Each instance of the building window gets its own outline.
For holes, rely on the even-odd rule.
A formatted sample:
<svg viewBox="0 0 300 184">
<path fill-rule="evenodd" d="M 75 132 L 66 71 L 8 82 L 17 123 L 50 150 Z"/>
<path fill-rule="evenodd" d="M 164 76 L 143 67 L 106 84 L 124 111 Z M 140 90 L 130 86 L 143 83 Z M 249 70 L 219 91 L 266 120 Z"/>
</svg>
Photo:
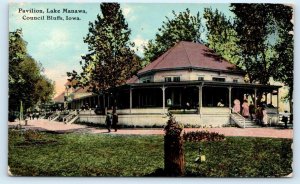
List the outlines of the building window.
<svg viewBox="0 0 300 184">
<path fill-rule="evenodd" d="M 180 82 L 180 77 L 173 77 L 173 82 Z"/>
<path fill-rule="evenodd" d="M 198 77 L 198 81 L 204 81 L 204 77 L 202 76 L 200 77 Z"/>
<path fill-rule="evenodd" d="M 225 78 L 213 77 L 212 80 L 215 81 L 221 82 L 225 82 Z"/>
<path fill-rule="evenodd" d="M 233 79 L 234 84 L 235 83 L 238 83 L 238 79 Z"/>
<path fill-rule="evenodd" d="M 165 77 L 165 82 L 172 82 L 172 78 L 170 77 Z"/>
<path fill-rule="evenodd" d="M 147 79 L 143 79 L 142 82 L 143 83 L 150 83 L 150 78 L 145 78 Z"/>
<path fill-rule="evenodd" d="M 180 82 L 180 77 L 178 76 L 174 76 L 176 77 L 165 77 L 165 82 Z"/>
</svg>

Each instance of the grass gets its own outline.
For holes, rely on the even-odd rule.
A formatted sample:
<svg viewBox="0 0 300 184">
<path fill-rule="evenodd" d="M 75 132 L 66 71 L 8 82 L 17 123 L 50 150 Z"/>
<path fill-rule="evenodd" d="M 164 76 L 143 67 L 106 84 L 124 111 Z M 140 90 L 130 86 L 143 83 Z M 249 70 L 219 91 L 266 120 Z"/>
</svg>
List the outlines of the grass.
<svg viewBox="0 0 300 184">
<path fill-rule="evenodd" d="M 164 155 L 163 148 L 163 136 L 111 135 L 113 134 L 78 134 L 74 133 L 66 134 L 32 133 L 24 133 L 20 134 L 19 131 L 9 130 L 9 152 L 8 161 L 12 174 L 20 176 L 155 176 L 160 175 L 163 168 L 163 159 Z M 184 146 L 185 154 L 186 176 L 213 177 L 277 177 L 284 176 L 292 172 L 291 164 L 292 162 L 292 153 L 291 146 L 292 140 L 288 139 L 254 138 L 246 137 L 226 137 L 226 141 L 214 142 L 204 142 L 200 143 L 190 142 L 186 142 Z M 203 147 L 203 152 L 206 156 L 206 162 L 200 163 L 193 162 L 198 155 L 199 146 Z"/>
</svg>

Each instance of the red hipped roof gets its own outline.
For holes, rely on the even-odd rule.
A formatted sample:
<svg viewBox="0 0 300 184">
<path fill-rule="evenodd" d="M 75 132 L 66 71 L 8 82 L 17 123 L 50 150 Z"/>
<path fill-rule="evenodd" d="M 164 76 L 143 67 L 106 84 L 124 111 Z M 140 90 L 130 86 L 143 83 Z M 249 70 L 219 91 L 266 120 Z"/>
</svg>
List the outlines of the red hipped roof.
<svg viewBox="0 0 300 184">
<path fill-rule="evenodd" d="M 65 92 L 63 92 L 57 96 L 53 99 L 54 102 L 59 103 L 63 103 L 64 101 Z"/>
<path fill-rule="evenodd" d="M 236 71 L 236 66 L 223 59 L 219 56 L 212 50 L 202 44 L 192 42 L 182 41 L 171 48 L 166 52 L 144 68 L 138 72 L 138 75 L 144 74 L 152 71 L 173 69 L 188 68 L 193 68 L 204 69 L 224 71 Z"/>
</svg>

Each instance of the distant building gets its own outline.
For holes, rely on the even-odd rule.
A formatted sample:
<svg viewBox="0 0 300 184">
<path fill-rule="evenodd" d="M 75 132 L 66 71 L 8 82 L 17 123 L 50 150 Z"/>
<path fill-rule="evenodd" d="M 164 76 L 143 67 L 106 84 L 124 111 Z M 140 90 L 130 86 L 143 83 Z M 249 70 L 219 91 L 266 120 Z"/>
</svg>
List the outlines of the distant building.
<svg viewBox="0 0 300 184">
<path fill-rule="evenodd" d="M 53 101 L 54 103 L 47 106 L 50 106 L 46 108 L 49 110 L 49 109 L 54 110 L 59 110 L 63 109 L 65 101 L 65 92 L 63 92 L 61 93 L 53 99 Z"/>
</svg>

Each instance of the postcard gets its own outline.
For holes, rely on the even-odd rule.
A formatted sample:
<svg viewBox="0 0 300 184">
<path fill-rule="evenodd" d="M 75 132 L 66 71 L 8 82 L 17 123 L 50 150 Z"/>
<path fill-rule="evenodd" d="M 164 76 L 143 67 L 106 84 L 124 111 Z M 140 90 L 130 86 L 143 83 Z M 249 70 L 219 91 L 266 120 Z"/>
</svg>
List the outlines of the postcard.
<svg viewBox="0 0 300 184">
<path fill-rule="evenodd" d="M 293 123 L 294 7 L 289 4 L 253 4 L 231 3 L 226 4 L 192 3 L 122 3 L 101 2 L 97 3 L 9 3 L 9 45 L 8 164 L 8 176 L 74 176 L 135 177 L 251 177 L 256 178 L 293 177 Z"/>
</svg>

